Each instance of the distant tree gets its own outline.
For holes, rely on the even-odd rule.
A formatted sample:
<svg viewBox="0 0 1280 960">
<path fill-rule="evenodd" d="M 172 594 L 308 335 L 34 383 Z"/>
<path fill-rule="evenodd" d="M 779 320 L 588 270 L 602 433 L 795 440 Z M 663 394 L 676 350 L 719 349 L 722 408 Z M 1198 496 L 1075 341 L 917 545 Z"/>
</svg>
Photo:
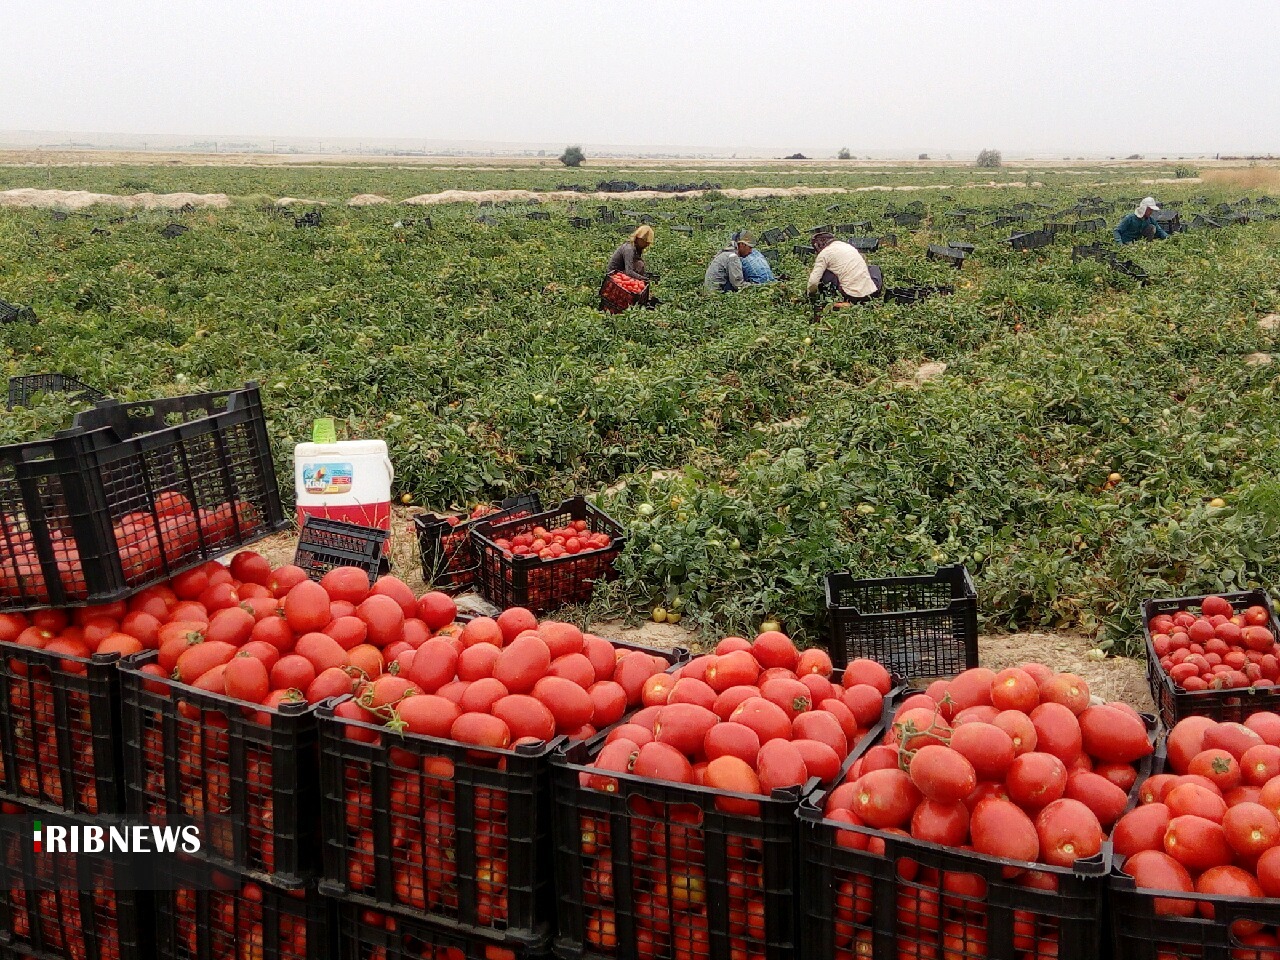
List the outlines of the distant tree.
<svg viewBox="0 0 1280 960">
<path fill-rule="evenodd" d="M 1002 164 L 1002 156 L 1000 151 L 993 149 L 984 149 L 979 154 L 976 161 L 976 166 L 980 168 L 999 168 Z"/>
<path fill-rule="evenodd" d="M 841 147 L 837 154 L 837 160 L 852 160 L 852 155 L 848 147 Z"/>
<path fill-rule="evenodd" d="M 584 162 L 586 158 L 580 146 L 567 146 L 562 155 L 558 158 L 561 163 L 569 167 L 578 167 Z"/>
<path fill-rule="evenodd" d="M 930 160 L 928 153 L 922 153 L 918 155 L 918 160 Z"/>
<path fill-rule="evenodd" d="M 1125 158 L 1128 160 L 1141 160 L 1142 156 L 1140 154 L 1134 153 Z"/>
</svg>

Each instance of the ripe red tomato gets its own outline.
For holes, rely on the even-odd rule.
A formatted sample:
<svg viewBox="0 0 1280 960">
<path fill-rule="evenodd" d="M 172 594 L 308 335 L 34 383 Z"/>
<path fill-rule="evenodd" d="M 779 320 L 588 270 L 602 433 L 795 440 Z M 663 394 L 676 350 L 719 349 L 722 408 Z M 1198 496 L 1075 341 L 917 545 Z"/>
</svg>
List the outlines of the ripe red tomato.
<svg viewBox="0 0 1280 960">
<path fill-rule="evenodd" d="M 774 739 L 790 739 L 792 724 L 786 712 L 779 706 L 759 696 L 746 698 L 730 715 L 731 720 L 749 727 L 756 733 L 763 745 Z"/>
<path fill-rule="evenodd" d="M 296 633 L 303 634 L 320 630 L 330 622 L 329 596 L 320 584 L 305 579 L 295 585 L 285 594 L 283 607 L 285 616 L 290 626 Z"/>
<path fill-rule="evenodd" d="M 260 659 L 242 651 L 229 661 L 224 672 L 224 682 L 227 695 L 234 698 L 252 703 L 262 703 L 270 691 L 269 677 L 267 667 Z"/>
<path fill-rule="evenodd" d="M 528 738 L 539 741 L 549 741 L 554 737 L 556 730 L 556 721 L 551 711 L 539 700 L 535 697 L 523 694 L 510 694 L 496 701 L 492 706 L 491 711 L 494 716 L 502 720 L 507 726 L 513 739 Z"/>
<path fill-rule="evenodd" d="M 494 677 L 502 681 L 512 693 L 527 693 L 532 690 L 539 679 L 546 675 L 551 661 L 550 651 L 546 643 L 537 634 L 527 633 L 509 642 L 500 652 L 493 671 Z"/>
<path fill-rule="evenodd" d="M 662 706 L 653 725 L 654 738 L 657 742 L 671 745 L 687 757 L 700 753 L 706 734 L 719 723 L 719 719 L 710 709 L 689 703 L 675 703 Z"/>
<path fill-rule="evenodd" d="M 1144 850 L 1163 850 L 1163 840 L 1171 818 L 1168 808 L 1160 802 L 1138 806 L 1123 816 L 1112 831 L 1111 838 L 1116 854 L 1123 857 L 1130 857 Z"/>
<path fill-rule="evenodd" d="M 1228 808 L 1222 822 L 1226 838 L 1233 850 L 1242 858 L 1259 857 L 1280 842 L 1280 822 L 1272 812 L 1258 803 L 1246 802 Z"/>
<path fill-rule="evenodd" d="M 1056 756 L 1065 764 L 1073 764 L 1083 750 L 1082 730 L 1076 716 L 1069 707 L 1054 701 L 1040 703 L 1030 715 L 1036 731 L 1038 751 Z"/>
<path fill-rule="evenodd" d="M 1015 748 L 1012 739 L 1006 732 L 995 725 L 977 722 L 963 724 L 951 731 L 950 748 L 967 759 L 973 767 L 978 778 L 982 780 L 1003 782 L 1015 760 Z"/>
<path fill-rule="evenodd" d="M 639 746 L 633 766 L 633 771 L 637 776 L 680 783 L 693 783 L 693 769 L 686 757 L 669 744 L 652 742 Z"/>
<path fill-rule="evenodd" d="M 1011 800 L 1028 810 L 1038 810 L 1064 796 L 1067 782 L 1067 769 L 1059 758 L 1049 753 L 1031 752 L 1015 758 L 1006 779 L 1006 786 Z"/>
<path fill-rule="evenodd" d="M 991 704 L 1001 711 L 1013 710 L 1029 713 L 1040 703 L 1040 695 L 1036 680 L 1021 668 L 1007 668 L 997 673 L 992 683 L 991 694 Z"/>
<path fill-rule="evenodd" d="M 1050 803 L 1038 815 L 1035 823 L 1040 846 L 1040 860 L 1054 866 L 1069 867 L 1077 860 L 1095 857 L 1101 850 L 1104 836 L 1102 827 L 1097 818 L 1089 808 L 1079 801 L 1064 798 Z"/>
<path fill-rule="evenodd" d="M 725 755 L 713 760 L 708 764 L 705 781 L 707 787 L 727 793 L 767 795 L 760 780 L 750 765 L 738 757 Z M 732 814 L 751 816 L 758 813 L 760 805 L 756 802 L 721 796 L 715 799 L 716 808 Z"/>
<path fill-rule="evenodd" d="M 1027 815 L 1012 802 L 992 798 L 983 800 L 974 807 L 970 817 L 970 835 L 975 850 L 989 855 L 1017 860 L 1034 861 L 1039 853 L 1039 839 L 1035 826 Z"/>
<path fill-rule="evenodd" d="M 842 678 L 842 685 L 847 689 L 860 685 L 867 685 L 878 691 L 882 696 L 888 694 L 892 688 L 892 678 L 888 670 L 883 666 L 875 661 L 865 658 L 852 660 L 845 668 Z"/>
<path fill-rule="evenodd" d="M 925 799 L 915 810 L 911 818 L 910 832 L 913 837 L 922 841 L 941 844 L 946 846 L 959 847 L 967 841 L 969 834 L 969 810 L 963 803 L 947 804 Z"/>
<path fill-rule="evenodd" d="M 1221 824 L 1197 815 L 1173 816 L 1165 835 L 1164 844 L 1165 851 L 1189 870 L 1201 871 L 1231 863 L 1234 854 L 1226 839 L 1225 832 Z"/>
<path fill-rule="evenodd" d="M 948 747 L 937 744 L 929 744 L 920 748 L 911 759 L 908 771 L 911 780 L 925 798 L 950 807 L 964 799 L 977 787 L 977 777 L 973 766 L 963 754 Z"/>
<path fill-rule="evenodd" d="M 592 722 L 596 707 L 588 692 L 570 680 L 552 676 L 544 676 L 533 687 L 533 696 L 545 705 L 555 718 L 556 731 L 560 733 L 571 733 Z"/>
<path fill-rule="evenodd" d="M 856 782 L 850 810 L 871 828 L 878 829 L 900 827 L 908 822 L 922 799 L 920 792 L 904 771 L 895 768 L 875 770 L 864 774 Z"/>
</svg>

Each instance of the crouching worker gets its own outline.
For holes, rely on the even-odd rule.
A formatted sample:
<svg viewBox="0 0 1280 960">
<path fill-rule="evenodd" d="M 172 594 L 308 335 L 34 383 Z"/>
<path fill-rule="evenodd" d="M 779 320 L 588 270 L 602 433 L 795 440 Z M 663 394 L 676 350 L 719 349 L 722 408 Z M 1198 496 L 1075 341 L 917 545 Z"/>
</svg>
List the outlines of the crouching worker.
<svg viewBox="0 0 1280 960">
<path fill-rule="evenodd" d="M 600 291 L 601 309 L 614 313 L 620 313 L 634 305 L 653 306 L 656 302 L 650 295 L 649 276 L 643 256 L 654 240 L 654 231 L 650 225 L 640 225 L 631 235 L 629 239 L 618 247 L 611 256 L 606 268 L 606 275 Z"/>
<path fill-rule="evenodd" d="M 811 241 L 816 254 L 814 265 L 808 279 L 807 290 L 810 295 L 820 292 L 829 293 L 849 303 L 864 303 L 881 294 L 883 289 L 883 276 L 879 267 L 868 265 L 859 251 L 849 243 L 835 239 L 831 233 L 817 233 Z"/>
<path fill-rule="evenodd" d="M 1169 235 L 1153 218 L 1152 214 L 1160 209 L 1153 198 L 1147 197 L 1142 200 L 1132 213 L 1126 215 L 1120 222 L 1114 231 L 1115 238 L 1119 244 L 1127 244 L 1142 239 L 1167 239 Z"/>
<path fill-rule="evenodd" d="M 709 264 L 704 277 L 704 288 L 711 292 L 733 292 L 741 289 L 749 283 L 744 275 L 744 261 L 753 251 L 753 240 L 750 235 L 744 233 L 736 236 L 726 247 L 719 251 Z"/>
</svg>

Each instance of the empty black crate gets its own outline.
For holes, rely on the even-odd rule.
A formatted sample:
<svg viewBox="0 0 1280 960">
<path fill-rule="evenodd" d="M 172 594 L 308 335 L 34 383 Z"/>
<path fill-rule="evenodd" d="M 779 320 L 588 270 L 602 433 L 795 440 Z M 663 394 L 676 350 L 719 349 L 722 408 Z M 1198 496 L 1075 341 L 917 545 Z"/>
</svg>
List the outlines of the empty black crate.
<svg viewBox="0 0 1280 960">
<path fill-rule="evenodd" d="M 926 254 L 927 259 L 938 260 L 951 265 L 958 269 L 962 267 L 966 256 L 965 252 L 955 248 L 929 245 Z"/>
<path fill-rule="evenodd" d="M 969 572 L 962 564 L 939 568 L 937 573 L 880 579 L 856 579 L 849 573 L 830 574 L 825 580 L 826 600 L 830 623 L 828 649 L 834 664 L 841 667 L 856 658 L 870 658 L 907 678 L 951 676 L 978 665 L 977 592 Z"/>
<path fill-rule="evenodd" d="M 338 907 L 338 960 L 529 960 L 552 956 L 548 951 L 531 949 L 520 943 L 507 940 L 472 936 L 433 924 L 339 902 Z"/>
<path fill-rule="evenodd" d="M 89 403 L 94 403 L 106 399 L 106 393 L 71 376 L 59 373 L 52 373 L 10 377 L 8 388 L 8 409 L 27 406 L 34 395 L 41 393 L 68 393 L 74 399 Z"/>
<path fill-rule="evenodd" d="M 36 318 L 34 313 L 29 307 L 10 303 L 0 299 L 0 323 L 19 322 L 34 322 Z"/>
<path fill-rule="evenodd" d="M 460 590 L 474 583 L 478 560 L 470 539 L 470 529 L 481 520 L 517 519 L 542 510 L 541 498 L 536 494 L 530 493 L 504 499 L 498 510 L 482 517 L 422 515 L 413 518 L 419 546 L 424 582 L 435 589 Z"/>
<path fill-rule="evenodd" d="M 1086 259 L 1093 259 L 1105 262 L 1112 254 L 1108 248 L 1096 245 L 1075 245 L 1072 249 L 1072 261 L 1075 262 Z"/>
<path fill-rule="evenodd" d="M 308 515 L 304 521 L 293 563 L 305 571 L 310 579 L 319 580 L 328 572 L 336 567 L 347 566 L 363 568 L 368 575 L 371 583 L 376 579 L 384 562 L 385 544 L 389 536 L 389 531 Z"/>
<path fill-rule="evenodd" d="M 1155 616 L 1199 608 L 1205 596 L 1184 598 L 1154 599 L 1142 603 L 1142 618 L 1147 656 L 1147 679 L 1158 714 L 1164 726 L 1171 729 L 1179 720 L 1189 716 L 1206 716 L 1220 722 L 1241 722 L 1255 712 L 1280 709 L 1280 687 L 1250 688 L 1193 691 L 1183 690 L 1163 668 L 1154 644 L 1150 623 Z M 1220 594 L 1238 613 L 1252 606 L 1260 606 L 1267 610 L 1269 618 L 1268 627 L 1274 636 L 1280 637 L 1280 624 L 1274 614 L 1268 595 L 1262 589 L 1244 592 Z"/>
<path fill-rule="evenodd" d="M 1013 250 L 1027 250 L 1040 248 L 1050 245 L 1053 240 L 1053 234 L 1042 230 L 1014 234 L 1008 240 Z"/>
<path fill-rule="evenodd" d="M 0 447 L 0 511 L 11 522 L 0 527 L 0 610 L 99 603 L 120 599 L 285 526 L 259 391 L 252 382 L 243 389 L 125 404 L 108 400 L 76 415 L 73 427 L 48 440 Z"/>
<path fill-rule="evenodd" d="M 793 245 L 792 250 L 792 254 L 799 259 L 804 260 L 812 259 L 815 255 L 815 251 L 813 247 L 805 245 Z"/>
<path fill-rule="evenodd" d="M 322 752 L 324 893 L 352 904 L 416 917 L 466 932 L 499 935 L 536 949 L 549 943 L 554 906 L 550 861 L 550 755 L 559 741 L 504 750 L 478 747 L 418 735 L 391 736 L 385 727 L 343 720 L 328 705 L 318 708 Z"/>
<path fill-rule="evenodd" d="M 252 709 L 241 701 L 195 689 L 142 671 L 158 657 L 153 651 L 126 658 L 120 665 L 126 809 L 133 816 L 188 817 L 199 826 L 203 844 L 199 859 L 216 867 L 242 872 L 263 883 L 294 890 L 318 874 L 320 865 L 319 784 L 315 707 L 302 702 Z"/>
<path fill-rule="evenodd" d="M 156 960 L 337 960 L 334 904 L 311 887 L 287 892 L 260 885 L 251 878 L 233 871 L 212 871 L 205 865 L 172 861 L 158 866 L 162 878 L 154 895 Z M 133 954 L 128 954 L 121 960 L 132 960 Z"/>
<path fill-rule="evenodd" d="M 24 645 L 3 643 L 0 649 L 0 797 L 52 811 L 84 815 L 117 814 L 124 811 L 120 717 L 121 703 L 116 654 L 106 654 L 88 659 L 50 653 Z"/>
<path fill-rule="evenodd" d="M 131 960 L 153 955 L 151 895 L 128 888 L 138 885 L 121 875 L 123 868 L 112 856 L 78 853 L 53 856 L 36 852 L 31 840 L 39 812 L 7 810 L 0 827 L 0 956 L 7 958 L 27 957 L 36 960 Z"/>
<path fill-rule="evenodd" d="M 471 531 L 472 544 L 479 561 L 476 575 L 481 594 L 502 609 L 520 605 L 538 613 L 568 604 L 585 602 L 591 598 L 596 584 L 617 579 L 616 560 L 626 543 L 624 528 L 582 497 L 575 497 L 561 503 L 557 508 L 522 518 L 496 521 L 482 520 Z M 590 534 L 607 534 L 610 538 L 610 545 L 545 560 L 532 555 L 516 555 L 498 546 L 495 541 L 530 532 L 539 527 L 552 530 L 577 522 L 584 523 Z"/>
<path fill-rule="evenodd" d="M 878 250 L 880 246 L 880 242 L 879 238 L 871 237 L 861 237 L 851 236 L 846 238 L 846 242 L 861 252 L 866 253 L 874 252 Z"/>
<path fill-rule="evenodd" d="M 1023 876 L 1026 864 L 918 841 L 909 837 L 823 819 L 826 793 L 814 794 L 800 805 L 800 901 L 803 957 L 947 957 L 1002 960 L 1048 956 L 1061 960 L 1098 960 L 1106 944 L 1105 905 L 1110 846 L 1092 860 L 1075 862 L 1076 871 L 1036 863 L 1035 873 L 1054 882 L 1056 890 L 1035 889 L 1008 878 L 1007 870 Z M 837 839 L 846 829 L 884 843 L 884 855 L 847 848 Z"/>
</svg>

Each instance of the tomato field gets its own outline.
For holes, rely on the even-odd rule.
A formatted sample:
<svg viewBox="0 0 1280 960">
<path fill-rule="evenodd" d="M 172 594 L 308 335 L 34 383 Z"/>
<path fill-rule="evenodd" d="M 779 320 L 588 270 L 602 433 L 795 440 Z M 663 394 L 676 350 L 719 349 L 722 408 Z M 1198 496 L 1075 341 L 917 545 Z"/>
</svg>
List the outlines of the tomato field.
<svg viewBox="0 0 1280 960">
<path fill-rule="evenodd" d="M 0 299 L 32 306 L 38 322 L 0 324 L 7 375 L 62 371 L 128 400 L 260 382 L 279 476 L 288 477 L 291 449 L 318 415 L 336 416 L 349 436 L 387 439 L 400 493 L 429 508 L 462 507 L 534 488 L 550 500 L 581 492 L 628 526 L 620 579 L 595 602 L 639 615 L 661 605 L 711 637 L 780 619 L 791 636 L 811 640 L 822 630 L 822 575 L 843 568 L 868 577 L 962 562 L 974 572 L 986 626 L 1084 627 L 1107 649 L 1136 654 L 1142 644 L 1138 600 L 1270 586 L 1280 569 L 1274 547 L 1280 516 L 1274 313 L 1280 309 L 1280 223 L 1257 216 L 1278 208 L 1227 183 L 1140 183 L 1174 173 L 1160 167 L 996 170 L 997 181 L 1040 186 L 968 185 L 972 170 L 817 170 L 636 171 L 537 169 L 102 167 L 0 168 L 0 188 L 226 191 L 229 208 L 127 215 L 107 206 L 55 220 L 48 210 L 0 206 Z M 717 298 L 699 290 L 705 264 L 733 231 L 850 222 L 899 241 L 872 254 L 891 286 L 953 284 L 954 295 L 815 314 L 803 291 L 804 263 L 780 243 L 786 282 Z M 1169 241 L 1124 248 L 1151 278 L 1144 285 L 1091 259 L 1072 262 L 1071 243 L 1110 243 L 1108 230 L 1022 253 L 1009 248 L 1010 225 L 988 225 L 1020 204 L 1031 228 L 1087 195 L 1112 203 L 1108 226 L 1151 191 L 1189 216 L 1225 203 L 1256 215 L 1250 224 L 1182 232 Z M 717 194 L 484 207 L 469 205 L 345 207 L 354 192 L 400 198 L 449 188 L 586 186 L 615 176 L 647 182 L 696 179 L 736 186 L 951 187 L 744 199 Z M 649 257 L 661 306 L 612 316 L 596 309 L 603 262 L 636 222 L 632 212 L 654 219 L 657 241 Z M 52 397 L 0 420 L 0 442 L 45 436 L 68 416 L 67 401 Z M 299 227 L 263 200 L 288 195 L 327 200 L 319 227 Z M 960 271 L 924 257 L 927 245 L 959 240 L 976 244 Z M 896 227 L 884 213 L 920 203 L 921 225 Z M 619 220 L 577 229 L 569 217 L 594 217 L 606 203 Z M 915 375 L 923 363 L 947 364 L 937 379 Z M 973 208 L 971 231 L 947 213 Z M 158 232 L 172 221 L 189 229 L 173 239 Z"/>
</svg>

